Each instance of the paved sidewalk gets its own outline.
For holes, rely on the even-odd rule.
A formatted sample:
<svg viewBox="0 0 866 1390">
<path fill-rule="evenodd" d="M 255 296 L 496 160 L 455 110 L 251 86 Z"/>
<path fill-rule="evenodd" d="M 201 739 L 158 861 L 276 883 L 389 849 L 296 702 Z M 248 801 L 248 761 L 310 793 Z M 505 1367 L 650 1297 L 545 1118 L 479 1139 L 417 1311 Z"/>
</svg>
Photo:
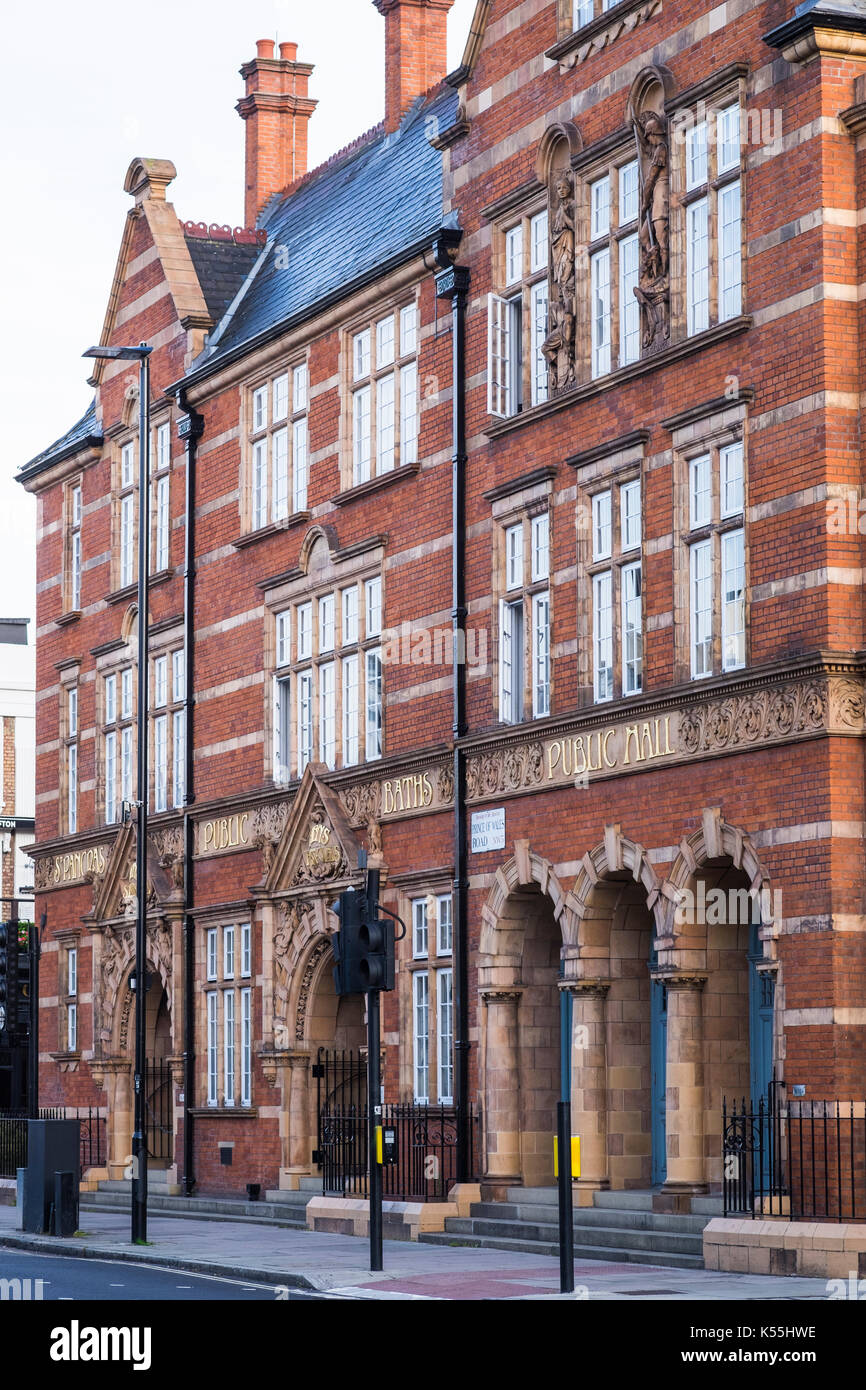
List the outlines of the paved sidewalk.
<svg viewBox="0 0 866 1390">
<path fill-rule="evenodd" d="M 82 1210 L 82 1236 L 65 1240 L 16 1232 L 16 1209 L 0 1205 L 0 1246 L 155 1264 L 196 1272 L 246 1278 L 252 1281 L 354 1298 L 474 1300 L 559 1298 L 559 1262 L 553 1258 L 505 1251 L 384 1241 L 384 1272 L 373 1275 L 368 1268 L 368 1243 L 360 1238 L 231 1222 L 152 1216 L 148 1220 L 149 1247 L 133 1247 L 129 1241 L 129 1216 L 123 1212 Z M 575 1265 L 576 1297 L 593 1300 L 827 1300 L 827 1288 L 824 1280 L 727 1274 L 577 1259 Z M 0 1278 L 4 1259 L 0 1248 Z"/>
</svg>

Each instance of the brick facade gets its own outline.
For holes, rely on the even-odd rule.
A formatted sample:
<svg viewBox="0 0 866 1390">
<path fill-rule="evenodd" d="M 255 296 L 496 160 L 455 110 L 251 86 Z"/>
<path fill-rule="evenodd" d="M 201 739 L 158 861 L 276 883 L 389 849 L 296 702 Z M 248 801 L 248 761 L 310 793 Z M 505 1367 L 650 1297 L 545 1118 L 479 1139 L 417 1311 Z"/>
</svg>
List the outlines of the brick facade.
<svg viewBox="0 0 866 1390">
<path fill-rule="evenodd" d="M 864 1096 L 864 992 L 861 533 L 829 524 L 833 501 L 859 497 L 861 35 L 774 34 L 779 6 L 743 3 L 696 19 L 690 6 L 621 3 L 580 23 L 544 0 L 481 0 L 457 84 L 459 107 L 426 118 L 441 160 L 442 224 L 462 228 L 457 261 L 470 272 L 465 349 L 468 651 L 466 762 L 468 812 L 505 808 L 505 846 L 468 857 L 470 1097 L 482 1112 L 481 1174 L 493 1190 L 552 1182 L 550 1133 L 564 1068 L 583 1149 L 582 1188 L 665 1186 L 673 1198 L 720 1186 L 722 1102 L 776 1076 L 817 1099 Z M 130 212 L 104 340 L 153 343 L 154 425 L 172 419 L 170 560 L 151 591 L 152 651 L 170 654 L 183 639 L 184 451 L 173 428 L 188 409 L 204 420 L 195 463 L 194 695 L 193 862 L 183 865 L 183 806 L 152 816 L 152 955 L 169 1012 L 152 1034 L 173 1072 L 175 1163 L 180 1163 L 183 989 L 196 991 L 194 1159 L 199 1191 L 293 1184 L 315 1168 L 317 1049 L 359 1045 L 362 1014 L 331 989 L 328 904 L 366 847 L 383 869 L 384 902 L 414 925 L 417 900 L 449 894 L 454 880 L 451 631 L 452 343 L 448 306 L 435 295 L 433 247 L 405 243 L 359 284 L 347 264 L 343 289 L 261 318 L 255 277 L 232 322 L 215 327 L 157 161 L 129 173 Z M 122 1165 L 128 1140 L 130 1037 L 122 1017 L 129 962 L 129 833 L 105 824 L 105 676 L 120 670 L 135 618 L 116 576 L 120 451 L 131 434 L 129 364 L 99 373 L 91 434 L 24 470 L 39 499 L 37 883 L 50 926 L 43 970 L 42 1099 L 114 1105 L 111 1164 Z M 431 946 L 436 910 L 427 903 L 428 949 L 400 946 L 397 987 L 383 1007 L 386 1098 L 411 1101 L 418 1090 L 417 993 L 429 988 L 429 1100 L 441 1095 L 439 974 L 451 964 Z M 398 371 L 418 371 L 418 444 L 413 456 L 405 403 L 391 470 L 358 478 L 358 381 L 384 394 L 377 324 L 413 312 L 417 338 Z M 358 712 L 360 753 L 345 757 L 346 688 L 334 697 L 333 768 L 315 754 L 328 744 L 326 687 L 356 657 L 367 684 L 376 641 L 383 649 L 382 757 L 369 754 L 369 717 Z M 490 294 L 510 303 L 521 293 L 522 407 L 491 414 Z M 330 662 L 322 608 L 312 610 L 317 650 L 301 653 L 297 606 L 381 581 L 383 631 L 342 617 Z M 259 512 L 258 433 L 305 418 L 307 475 L 295 434 L 285 510 Z M 264 225 L 274 257 L 293 210 L 380 148 L 381 130 L 293 186 Z M 654 146 L 634 135 L 649 112 L 664 131 L 668 197 L 629 223 L 624 169 L 637 160 L 638 200 Z M 206 1076 L 208 1051 L 250 1007 L 252 1083 L 232 1065 L 233 1105 Z M 57 965 L 70 940 L 80 941 L 80 1056 L 64 1056 L 51 1031 L 63 1008 Z M 73 682 L 79 692 L 79 831 L 68 836 L 62 816 L 63 696 Z M 606 325 L 620 356 L 604 362 L 604 325 L 592 329 L 590 295 L 605 266 L 623 265 L 631 236 L 644 292 L 635 330 L 626 271 L 609 291 Z M 387 138 L 408 141 L 406 109 L 442 72 L 402 73 L 415 44 L 389 59 Z M 730 165 L 712 141 L 704 195 L 688 131 L 704 115 L 738 109 L 741 133 Z M 85 564 L 80 613 L 64 597 L 70 484 L 82 478 Z M 626 563 L 638 564 L 641 671 L 628 694 L 621 591 Z M 519 718 L 503 718 L 506 607 L 519 605 L 521 626 Z M 697 546 L 712 563 L 706 676 L 694 677 Z M 603 700 L 595 574 L 612 586 L 611 691 Z M 290 715 L 276 714 L 280 613 L 292 616 Z M 257 423 L 257 393 L 302 368 L 288 413 Z M 742 635 L 721 591 L 738 535 L 743 544 Z M 225 928 L 252 923 L 250 971 L 225 971 Z M 595 554 L 595 499 L 606 492 L 622 555 Z M 298 775 L 305 670 L 315 706 L 314 756 Z M 544 327 L 545 390 L 529 310 L 542 283 L 553 306 Z M 700 217 L 709 219 L 705 326 L 694 271 Z M 639 483 L 638 542 L 629 552 L 619 492 Z M 714 511 L 695 522 L 694 481 L 706 456 Z M 378 5 L 399 48 L 396 9 L 415 21 L 447 6 Z M 608 232 L 592 200 L 606 177 L 622 224 Z M 741 229 L 733 242 L 720 231 L 736 173 Z M 524 537 L 522 584 L 514 585 L 506 548 L 516 526 Z M 547 676 L 530 641 L 547 594 Z M 530 559 L 537 518 L 548 518 L 549 565 Z M 291 726 L 284 777 L 274 764 L 280 718 Z M 184 982 L 184 922 L 192 923 L 195 980 Z M 516 225 L 524 227 L 521 274 L 510 276 Z M 724 908 L 683 913 L 721 888 Z M 542 263 L 528 243 L 546 212 Z M 742 482 L 725 483 L 726 459 L 742 458 Z M 395 182 L 405 177 L 399 141 L 391 147 Z M 737 918 L 730 907 L 747 890 L 753 905 Z"/>
</svg>

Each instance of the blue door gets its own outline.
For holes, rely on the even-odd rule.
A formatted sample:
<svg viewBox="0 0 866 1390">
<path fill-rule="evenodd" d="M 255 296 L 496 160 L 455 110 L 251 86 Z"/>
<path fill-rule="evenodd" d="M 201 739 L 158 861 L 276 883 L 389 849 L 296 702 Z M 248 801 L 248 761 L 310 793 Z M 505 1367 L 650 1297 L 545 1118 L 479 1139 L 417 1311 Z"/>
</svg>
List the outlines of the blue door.
<svg viewBox="0 0 866 1390">
<path fill-rule="evenodd" d="M 755 1111 L 761 1098 L 767 1106 L 768 1089 L 773 1078 L 773 1034 L 774 978 L 772 973 L 758 970 L 757 965 L 763 958 L 758 924 L 751 924 L 748 957 L 749 971 L 750 1049 L 750 1086 L 752 1106 Z"/>
<path fill-rule="evenodd" d="M 667 991 L 665 982 L 653 979 L 650 986 L 651 990 L 651 1125 L 652 1159 L 651 1179 L 654 1186 L 661 1184 L 666 1180 L 666 1049 L 667 1027 Z M 656 953 L 653 949 L 649 968 L 654 969 L 657 963 Z"/>
</svg>

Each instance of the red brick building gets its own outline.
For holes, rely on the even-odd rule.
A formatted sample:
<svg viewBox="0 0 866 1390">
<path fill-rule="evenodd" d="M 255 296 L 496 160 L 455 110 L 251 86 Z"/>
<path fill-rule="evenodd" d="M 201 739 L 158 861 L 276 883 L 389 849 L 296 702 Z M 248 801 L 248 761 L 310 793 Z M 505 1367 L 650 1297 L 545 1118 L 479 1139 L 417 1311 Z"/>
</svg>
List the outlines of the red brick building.
<svg viewBox="0 0 866 1390">
<path fill-rule="evenodd" d="M 154 475 L 150 693 L 152 1050 L 173 1076 L 164 1159 L 202 1191 L 294 1184 L 317 1169 L 323 1057 L 362 1044 L 362 1003 L 333 995 L 328 906 L 366 848 L 382 873 L 385 902 L 409 924 L 383 1026 L 386 1100 L 478 1107 L 477 1173 L 491 1194 L 551 1183 L 554 1102 L 566 1091 L 582 1146 L 581 1202 L 606 1189 L 649 1189 L 678 1210 L 722 1185 L 722 1098 L 763 1096 L 772 1078 L 814 1101 L 863 1101 L 864 986 L 859 284 L 863 23 L 851 6 L 740 4 L 700 13 L 683 4 L 479 0 L 462 67 L 443 81 L 446 3 L 382 0 L 388 60 L 386 122 L 307 175 L 308 65 L 265 42 L 245 69 L 247 233 L 182 225 L 165 199 L 172 166 L 138 159 L 126 178 L 133 198 L 102 339 L 153 343 Z M 108 1105 L 112 1173 L 124 1165 L 130 1137 L 132 830 L 117 825 L 133 759 L 134 398 L 124 370 L 103 369 L 89 415 L 20 475 L 39 496 L 37 894 L 49 917 L 43 984 L 43 1097 Z"/>
</svg>

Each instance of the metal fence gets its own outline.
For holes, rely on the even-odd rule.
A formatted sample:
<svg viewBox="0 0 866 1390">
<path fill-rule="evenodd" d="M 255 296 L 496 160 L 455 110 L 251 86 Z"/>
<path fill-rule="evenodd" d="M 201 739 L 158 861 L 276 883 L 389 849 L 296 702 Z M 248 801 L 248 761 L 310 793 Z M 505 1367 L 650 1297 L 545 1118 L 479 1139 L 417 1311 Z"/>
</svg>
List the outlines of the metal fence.
<svg viewBox="0 0 866 1390">
<path fill-rule="evenodd" d="M 855 1221 L 866 1219 L 866 1101 L 784 1099 L 782 1087 L 774 1082 L 756 1107 L 744 1099 L 729 1106 L 723 1101 L 723 1215 L 741 1215 L 749 1217 L 787 1216 L 794 1220 Z"/>
<path fill-rule="evenodd" d="M 391 1200 L 444 1201 L 457 1178 L 456 1158 L 457 1110 L 452 1106 L 396 1104 L 383 1104 L 380 1122 L 386 1142 L 392 1137 L 394 1161 L 383 1164 L 383 1196 Z M 334 1108 L 320 1117 L 318 1160 L 322 1171 L 323 1195 L 368 1196 L 367 1106 L 354 1105 L 346 1108 Z M 469 1111 L 470 1175 L 474 1175 L 478 1150 L 478 1117 L 471 1105 Z"/>
<path fill-rule="evenodd" d="M 78 1119 L 80 1124 L 80 1166 L 82 1172 L 89 1168 L 104 1166 L 107 1158 L 107 1119 L 105 1114 L 92 1107 L 46 1107 L 39 1110 L 39 1119 Z M 27 1111 L 0 1111 L 0 1178 L 15 1178 L 17 1169 L 27 1165 L 27 1130 L 28 1118 Z"/>
</svg>

